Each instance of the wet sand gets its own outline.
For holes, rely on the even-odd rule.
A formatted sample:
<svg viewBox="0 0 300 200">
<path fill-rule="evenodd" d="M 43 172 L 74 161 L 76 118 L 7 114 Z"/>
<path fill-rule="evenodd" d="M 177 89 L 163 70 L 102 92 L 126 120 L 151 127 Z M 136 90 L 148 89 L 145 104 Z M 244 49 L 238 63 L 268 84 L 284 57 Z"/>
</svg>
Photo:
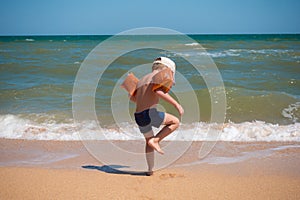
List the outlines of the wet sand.
<svg viewBox="0 0 300 200">
<path fill-rule="evenodd" d="M 0 139 L 1 158 L 0 163 L 0 199 L 300 199 L 300 143 L 290 142 L 274 142 L 268 143 L 264 142 L 248 143 L 226 142 L 218 142 L 212 152 L 205 159 L 199 160 L 198 151 L 201 146 L 201 142 L 194 142 L 189 150 L 179 159 L 167 168 L 156 171 L 153 176 L 145 176 L 143 172 L 131 173 L 120 172 L 109 166 L 101 163 L 90 154 L 81 142 L 41 141 L 12 140 Z M 122 147 L 133 146 L 137 143 L 142 145 L 142 141 L 115 141 Z"/>
</svg>

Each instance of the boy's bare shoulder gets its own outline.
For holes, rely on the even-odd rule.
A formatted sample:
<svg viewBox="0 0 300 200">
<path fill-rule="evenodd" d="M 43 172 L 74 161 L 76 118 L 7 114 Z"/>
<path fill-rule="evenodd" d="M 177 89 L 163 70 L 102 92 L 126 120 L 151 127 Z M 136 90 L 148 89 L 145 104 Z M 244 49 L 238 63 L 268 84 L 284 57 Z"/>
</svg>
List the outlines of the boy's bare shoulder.
<svg viewBox="0 0 300 200">
<path fill-rule="evenodd" d="M 148 85 L 152 83 L 152 79 L 154 75 L 152 74 L 154 73 L 150 73 L 146 75 L 139 80 L 137 84 L 137 88 L 141 88 L 140 87 Z"/>
</svg>

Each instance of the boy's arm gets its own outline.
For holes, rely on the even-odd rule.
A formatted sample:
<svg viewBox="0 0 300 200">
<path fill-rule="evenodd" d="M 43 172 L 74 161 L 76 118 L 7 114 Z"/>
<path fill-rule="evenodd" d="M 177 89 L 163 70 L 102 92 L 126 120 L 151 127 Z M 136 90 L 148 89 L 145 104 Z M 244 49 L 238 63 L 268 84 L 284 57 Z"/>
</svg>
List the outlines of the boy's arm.
<svg viewBox="0 0 300 200">
<path fill-rule="evenodd" d="M 157 90 L 156 93 L 158 96 L 172 105 L 176 108 L 181 116 L 183 115 L 184 111 L 184 110 L 180 104 L 167 93 L 162 92 L 164 91 Z"/>
</svg>

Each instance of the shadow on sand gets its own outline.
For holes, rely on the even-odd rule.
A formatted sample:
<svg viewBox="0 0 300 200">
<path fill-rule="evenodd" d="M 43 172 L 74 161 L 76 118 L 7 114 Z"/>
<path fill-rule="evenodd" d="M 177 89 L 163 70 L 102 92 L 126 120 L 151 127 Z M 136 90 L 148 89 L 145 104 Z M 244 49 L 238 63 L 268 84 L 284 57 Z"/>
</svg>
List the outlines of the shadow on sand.
<svg viewBox="0 0 300 200">
<path fill-rule="evenodd" d="M 87 169 L 89 169 L 101 171 L 106 173 L 115 174 L 131 175 L 138 176 L 148 176 L 150 175 L 146 172 L 141 172 L 129 171 L 125 171 L 117 170 L 123 168 L 128 168 L 128 166 L 116 165 L 107 165 L 99 166 L 89 165 L 85 165 L 87 166 L 82 166 L 82 168 Z"/>
</svg>

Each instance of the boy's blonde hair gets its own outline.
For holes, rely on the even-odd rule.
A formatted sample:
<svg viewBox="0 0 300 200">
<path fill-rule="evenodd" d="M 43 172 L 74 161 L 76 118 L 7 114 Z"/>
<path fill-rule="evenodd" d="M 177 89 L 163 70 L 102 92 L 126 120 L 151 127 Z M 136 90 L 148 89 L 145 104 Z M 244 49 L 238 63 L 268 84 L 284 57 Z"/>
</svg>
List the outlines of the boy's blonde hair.
<svg viewBox="0 0 300 200">
<path fill-rule="evenodd" d="M 168 67 L 163 64 L 159 63 L 154 63 L 152 66 L 152 71 L 156 70 L 160 70 L 159 71 L 164 69 Z"/>
</svg>

